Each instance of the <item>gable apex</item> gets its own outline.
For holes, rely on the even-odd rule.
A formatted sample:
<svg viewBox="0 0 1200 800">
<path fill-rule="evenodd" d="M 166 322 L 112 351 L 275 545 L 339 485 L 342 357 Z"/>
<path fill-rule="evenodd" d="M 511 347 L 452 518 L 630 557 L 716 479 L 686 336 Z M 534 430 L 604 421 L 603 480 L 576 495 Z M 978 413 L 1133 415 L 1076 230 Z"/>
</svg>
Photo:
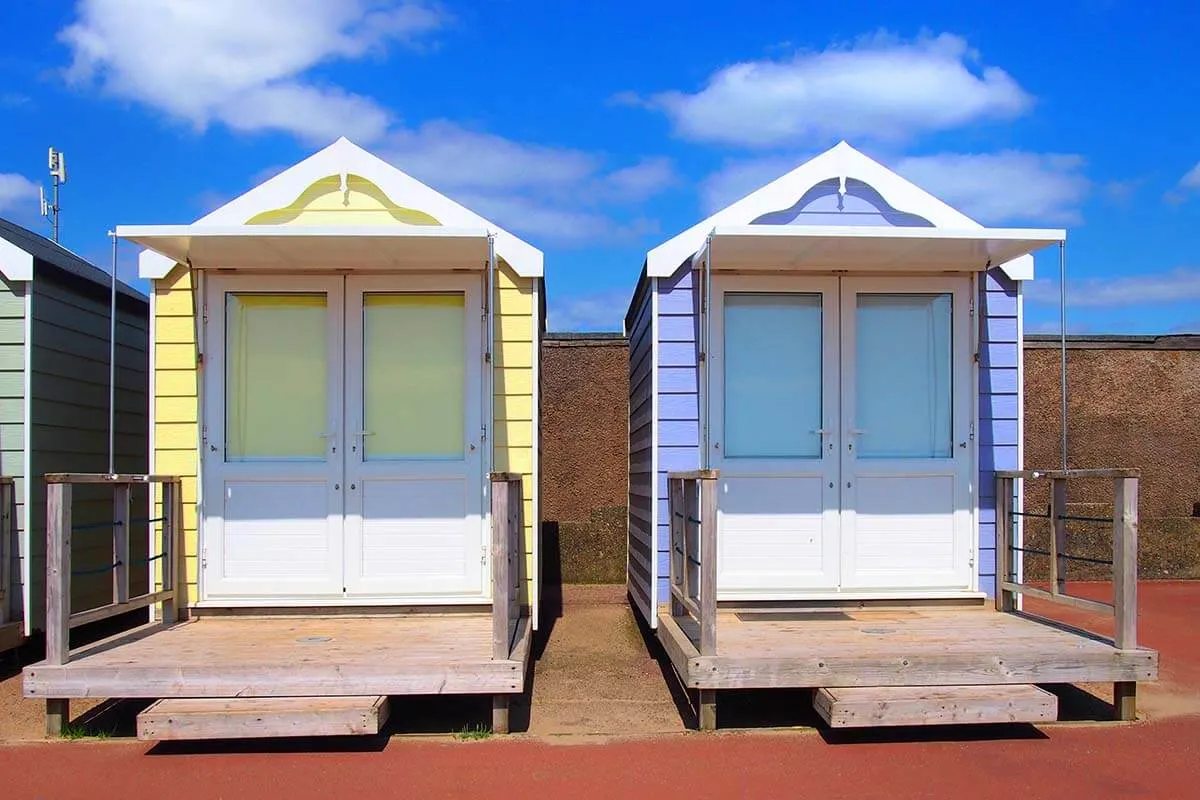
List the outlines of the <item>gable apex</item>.
<svg viewBox="0 0 1200 800">
<path fill-rule="evenodd" d="M 344 186 L 350 175 L 358 176 L 376 187 L 393 203 L 406 209 L 412 209 L 446 227 L 486 229 L 495 237 L 495 253 L 523 277 L 540 277 L 543 273 L 543 253 L 538 249 L 361 147 L 343 136 L 324 148 L 261 183 L 194 222 L 195 226 L 242 225 L 264 214 L 288 207 L 314 185 L 333 176 L 339 176 Z M 139 274 L 147 278 L 163 278 L 175 265 L 170 259 L 149 250 L 139 254 Z"/>
<path fill-rule="evenodd" d="M 868 186 L 897 212 L 922 218 L 935 227 L 965 230 L 980 229 L 982 225 L 842 140 L 832 147 L 713 214 L 647 253 L 646 267 L 649 277 L 669 277 L 703 247 L 708 236 L 717 226 L 748 225 L 760 218 L 791 208 L 808 192 L 822 182 L 838 180 L 840 192 L 845 194 L 847 180 L 860 181 Z M 1014 279 L 1032 278 L 1033 261 L 1031 256 L 1023 256 L 1001 267 Z"/>
</svg>

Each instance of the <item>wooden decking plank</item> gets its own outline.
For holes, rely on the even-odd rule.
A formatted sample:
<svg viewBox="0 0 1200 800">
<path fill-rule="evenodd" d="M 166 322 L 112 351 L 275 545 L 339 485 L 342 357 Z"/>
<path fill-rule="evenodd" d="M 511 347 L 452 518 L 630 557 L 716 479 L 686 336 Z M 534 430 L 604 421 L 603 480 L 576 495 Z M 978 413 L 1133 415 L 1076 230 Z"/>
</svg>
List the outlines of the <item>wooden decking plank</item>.
<svg viewBox="0 0 1200 800">
<path fill-rule="evenodd" d="M 388 699 L 384 696 L 359 697 L 200 699 L 174 699 L 158 701 L 139 714 L 137 720 L 138 738 L 144 740 L 240 739 L 297 736 L 373 735 L 378 733 L 387 719 L 389 711 Z"/>
<path fill-rule="evenodd" d="M 1057 717 L 1057 697 L 1034 685 L 1016 685 L 975 686 L 822 688 L 814 693 L 813 705 L 825 722 L 834 728 L 1023 722 L 1036 723 L 1054 721 Z"/>
</svg>

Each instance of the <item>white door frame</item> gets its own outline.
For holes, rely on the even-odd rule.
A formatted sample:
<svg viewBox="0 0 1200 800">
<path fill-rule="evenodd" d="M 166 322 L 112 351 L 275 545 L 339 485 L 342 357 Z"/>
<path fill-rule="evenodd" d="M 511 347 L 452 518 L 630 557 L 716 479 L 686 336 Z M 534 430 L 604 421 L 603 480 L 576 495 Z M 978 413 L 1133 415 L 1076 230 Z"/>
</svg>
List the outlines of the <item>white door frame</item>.
<svg viewBox="0 0 1200 800">
<path fill-rule="evenodd" d="M 206 280 L 204 304 L 207 314 L 202 381 L 204 395 L 201 446 L 201 470 L 204 502 L 199 506 L 198 554 L 202 579 L 199 603 L 213 605 L 276 605 L 308 602 L 316 597 L 323 605 L 340 598 L 343 554 L 343 460 L 339 449 L 342 441 L 343 365 L 343 280 L 340 276 L 286 275 L 217 275 Z M 260 462 L 227 462 L 224 456 L 226 441 L 225 418 L 226 382 L 225 336 L 226 332 L 225 301 L 228 292 L 284 294 L 325 293 L 327 300 L 327 417 L 324 460 L 276 460 Z M 224 563 L 223 508 L 226 480 L 233 477 L 249 481 L 282 481 L 324 478 L 327 486 L 327 533 L 329 544 L 326 581 L 318 582 L 285 582 L 274 591 L 259 580 L 234 581 L 221 577 L 218 568 Z"/>
<path fill-rule="evenodd" d="M 798 591 L 767 586 L 755 591 L 721 589 L 719 599 L 775 600 L 939 597 L 976 596 L 977 489 L 975 477 L 978 461 L 974 422 L 976 385 L 972 354 L 970 278 L 960 275 L 844 276 L 805 274 L 774 276 L 717 273 L 713 275 L 709 325 L 712 332 L 706 366 L 710 376 L 703 389 L 709 390 L 709 462 L 725 477 L 800 475 L 789 459 L 725 459 L 721 451 L 724 419 L 723 337 L 724 297 L 726 292 L 805 293 L 826 292 L 823 311 L 824 429 L 832 432 L 824 437 L 823 456 L 833 451 L 831 470 L 826 473 L 825 513 L 833 517 L 825 526 L 835 536 L 833 560 L 837 583 L 827 587 L 818 586 Z M 852 439 L 853 398 L 844 395 L 853 390 L 855 291 L 864 289 L 882 293 L 951 293 L 953 297 L 952 339 L 953 365 L 953 470 L 957 478 L 954 520 L 954 578 L 933 587 L 910 585 L 867 587 L 842 586 L 853 555 L 851 538 L 855 486 L 845 487 L 847 476 L 855 470 L 868 475 L 847 455 Z M 897 466 L 895 461 L 873 464 L 874 470 Z M 724 541 L 719 521 L 718 552 Z"/>
<path fill-rule="evenodd" d="M 839 572 L 838 528 L 840 524 L 838 506 L 840 497 L 837 489 L 839 464 L 837 439 L 839 414 L 839 377 L 838 348 L 840 303 L 837 277 L 811 275 L 793 276 L 728 275 L 713 275 L 710 328 L 711 336 L 707 362 L 712 390 L 710 401 L 709 463 L 719 470 L 723 484 L 727 479 L 768 478 L 819 479 L 821 486 L 821 509 L 822 565 L 820 573 L 807 573 L 804 580 L 807 589 L 836 590 Z M 811 432 L 820 442 L 821 459 L 724 457 L 725 392 L 724 369 L 724 314 L 726 293 L 820 295 L 822 299 L 822 422 L 820 428 Z M 730 586 L 730 579 L 722 580 L 729 538 L 718 535 L 718 585 L 720 598 L 754 597 L 758 599 L 793 596 L 798 590 L 796 586 L 774 585 L 752 588 Z M 718 503 L 718 528 L 720 532 L 722 512 Z M 771 584 L 789 580 L 782 577 Z"/>
<path fill-rule="evenodd" d="M 426 603 L 479 603 L 491 597 L 490 564 L 490 541 L 484 477 L 483 404 L 483 357 L 476 313 L 481 307 L 481 280 L 477 275 L 446 274 L 442 275 L 351 275 L 346 278 L 345 453 L 346 509 L 345 538 L 347 603 L 378 605 Z M 464 302 L 465 382 L 464 415 L 464 456 L 463 460 L 409 459 L 364 461 L 364 409 L 363 294 L 372 292 L 403 294 L 463 293 Z M 478 586 L 472 591 L 389 594 L 381 581 L 355 580 L 348 566 L 360 557 L 363 529 L 363 478 L 401 480 L 419 478 L 463 475 L 469 494 L 466 525 L 478 528 Z M 466 555 L 474 564 L 474 549 Z"/>
<path fill-rule="evenodd" d="M 905 590 L 966 591 L 971 590 L 976 537 L 972 493 L 974 487 L 973 420 L 974 415 L 970 317 L 970 279 L 962 275 L 926 276 L 846 277 L 841 279 L 842 417 L 841 449 L 842 531 L 842 588 L 848 590 Z M 859 459 L 856 454 L 863 435 L 857 433 L 855 401 L 856 315 L 858 293 L 899 294 L 950 294 L 952 298 L 951 338 L 951 457 L 942 459 Z M 879 571 L 867 582 L 855 572 L 855 547 L 859 482 L 863 478 L 901 478 L 906 475 L 931 478 L 946 477 L 953 481 L 953 566 L 930 581 L 919 580 L 899 569 L 890 574 Z"/>
</svg>

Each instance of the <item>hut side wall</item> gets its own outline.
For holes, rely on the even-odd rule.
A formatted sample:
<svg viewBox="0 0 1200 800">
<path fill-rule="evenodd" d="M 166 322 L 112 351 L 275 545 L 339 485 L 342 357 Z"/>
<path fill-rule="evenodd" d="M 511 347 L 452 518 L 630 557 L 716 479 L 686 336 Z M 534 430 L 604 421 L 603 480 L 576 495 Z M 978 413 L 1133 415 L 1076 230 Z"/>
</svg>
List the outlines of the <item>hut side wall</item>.
<svg viewBox="0 0 1200 800">
<path fill-rule="evenodd" d="M 0 474 L 14 478 L 15 507 L 13 511 L 12 539 L 5 551 L 11 556 L 7 565 L 0 564 L 0 568 L 10 568 L 8 607 L 10 620 L 24 619 L 23 587 L 24 533 L 28 525 L 24 498 L 26 485 L 25 464 L 26 443 L 25 422 L 26 333 L 25 318 L 27 283 L 0 278 Z"/>
<path fill-rule="evenodd" d="M 997 268 L 981 276 L 978 304 L 980 311 L 980 348 L 978 415 L 979 463 L 978 520 L 978 548 L 977 567 L 980 589 L 990 594 L 994 592 L 996 554 L 995 471 L 999 469 L 1016 469 L 1020 466 L 1021 388 L 1017 284 Z"/>
<path fill-rule="evenodd" d="M 655 477 L 653 472 L 655 423 L 654 417 L 655 357 L 654 337 L 656 332 L 652 279 L 642 276 L 625 326 L 629 341 L 628 374 L 629 378 L 627 586 L 631 598 L 645 619 L 653 624 L 655 619 L 653 586 L 656 570 L 656 558 L 654 550 L 654 531 L 657 521 L 655 494 Z"/>
<path fill-rule="evenodd" d="M 30 392 L 30 473 L 36 477 L 52 472 L 108 472 L 110 300 L 107 289 L 37 264 L 31 305 Z M 148 470 L 148 311 L 146 303 L 119 296 L 116 361 L 115 468 L 117 472 L 140 473 Z M 72 517 L 78 532 L 73 541 L 72 607 L 76 611 L 112 603 L 112 576 L 105 568 L 112 564 L 112 528 L 87 526 L 112 520 L 112 488 L 78 486 L 73 490 Z M 31 614 L 33 627 L 40 627 L 44 618 L 45 522 L 45 481 L 32 481 L 29 500 Z M 144 522 L 130 526 L 130 593 L 146 592 L 148 532 Z M 133 518 L 145 517 L 146 495 L 135 493 Z"/>
<path fill-rule="evenodd" d="M 658 346 L 658 421 L 656 435 L 658 450 L 658 470 L 656 478 L 657 532 L 656 575 L 659 603 L 669 596 L 669 519 L 666 476 L 668 472 L 697 469 L 701 466 L 699 398 L 697 300 L 694 290 L 694 273 L 686 265 L 669 278 L 657 279 L 658 314 L 656 330 Z"/>
</svg>

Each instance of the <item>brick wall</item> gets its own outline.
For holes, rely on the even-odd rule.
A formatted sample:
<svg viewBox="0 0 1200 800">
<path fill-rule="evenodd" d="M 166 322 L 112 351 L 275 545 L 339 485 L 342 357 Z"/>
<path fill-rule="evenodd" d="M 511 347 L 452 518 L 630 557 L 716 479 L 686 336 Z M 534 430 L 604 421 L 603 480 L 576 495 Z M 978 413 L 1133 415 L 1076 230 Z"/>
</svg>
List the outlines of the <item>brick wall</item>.
<svg viewBox="0 0 1200 800">
<path fill-rule="evenodd" d="M 546 583 L 625 583 L 626 531 L 628 425 L 628 369 L 627 340 L 621 334 L 578 334 L 546 333 L 542 347 L 541 434 L 541 462 L 543 538 L 543 572 Z"/>
<path fill-rule="evenodd" d="M 1141 469 L 1139 516 L 1140 569 L 1142 578 L 1200 578 L 1200 454 L 1200 336 L 1127 337 L 1085 336 L 1068 338 L 1068 462 L 1070 467 L 1132 467 Z M 1028 469 L 1060 467 L 1060 355 L 1057 337 L 1028 337 L 1024 354 L 1026 418 L 1025 433 L 1025 464 Z M 1069 514 L 1083 516 L 1111 515 L 1110 480 L 1069 484 Z M 1100 526 L 1073 522 L 1068 529 L 1068 551 L 1086 556 L 1110 558 L 1110 534 Z M 1049 499 L 1045 482 L 1026 482 L 1027 511 L 1044 512 Z M 1069 577 L 1107 577 L 1108 566 L 1070 565 Z M 1045 547 L 1045 524 L 1026 519 L 1030 546 Z M 1036 578 L 1045 576 L 1045 565 L 1036 556 L 1027 559 L 1027 573 Z"/>
</svg>

